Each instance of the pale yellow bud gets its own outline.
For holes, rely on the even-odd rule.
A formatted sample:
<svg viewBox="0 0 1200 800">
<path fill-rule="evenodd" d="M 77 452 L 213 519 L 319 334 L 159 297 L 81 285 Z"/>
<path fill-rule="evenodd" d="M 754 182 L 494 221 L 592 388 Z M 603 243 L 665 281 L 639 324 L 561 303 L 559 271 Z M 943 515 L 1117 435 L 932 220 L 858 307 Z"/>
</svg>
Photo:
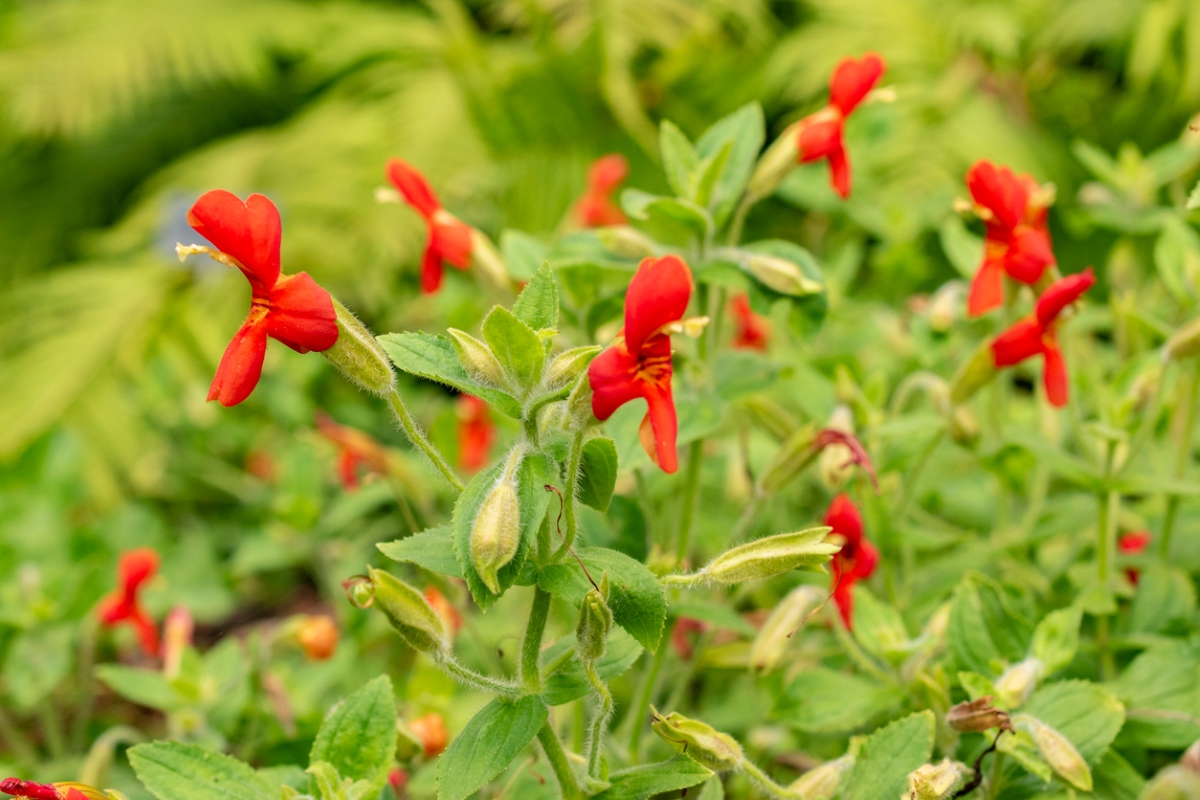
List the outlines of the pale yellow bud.
<svg viewBox="0 0 1200 800">
<path fill-rule="evenodd" d="M 835 760 L 827 762 L 806 772 L 787 788 L 802 800 L 829 800 L 835 796 L 842 778 L 853 768 L 857 757 L 853 755 L 848 754 Z"/>
<path fill-rule="evenodd" d="M 480 382 L 496 388 L 506 387 L 506 379 L 502 368 L 489 346 L 461 330 L 450 328 L 446 330 L 451 338 L 460 362 L 471 377 Z"/>
<path fill-rule="evenodd" d="M 818 459 L 818 468 L 823 484 L 831 491 L 838 491 L 853 474 L 855 466 L 854 454 L 846 444 L 833 443 L 823 449 Z M 845 405 L 838 405 L 834 409 L 827 423 L 827 428 L 853 434 L 855 430 L 853 416 L 850 408 Z"/>
<path fill-rule="evenodd" d="M 968 448 L 973 447 L 980 437 L 980 427 L 976 418 L 969 408 L 963 405 L 952 407 L 947 419 L 948 428 L 952 439 L 958 444 Z"/>
<path fill-rule="evenodd" d="M 1086 792 L 1092 791 L 1093 783 L 1091 772 L 1086 762 L 1072 743 L 1057 730 L 1029 715 L 1020 715 L 1013 720 L 1017 727 L 1027 732 L 1032 736 L 1041 756 L 1057 774 L 1074 787 Z"/>
<path fill-rule="evenodd" d="M 816 458 L 817 452 L 813 446 L 817 431 L 810 425 L 795 431 L 785 440 L 776 454 L 763 470 L 759 479 L 759 487 L 762 492 L 771 493 L 783 488 Z"/>
<path fill-rule="evenodd" d="M 597 423 L 592 406 L 593 392 L 586 374 L 576 385 L 568 397 L 564 426 L 569 430 L 577 431 L 586 429 Z"/>
<path fill-rule="evenodd" d="M 746 269 L 764 285 L 773 290 L 782 294 L 799 297 L 820 293 L 824 288 L 822 284 L 806 276 L 796 264 L 784 258 L 762 254 L 753 254 L 746 261 Z"/>
<path fill-rule="evenodd" d="M 908 774 L 909 790 L 901 800 L 947 800 L 963 780 L 963 767 L 947 758 L 936 764 L 926 764 Z"/>
<path fill-rule="evenodd" d="M 1172 765 L 1163 769 L 1146 785 L 1138 796 L 1138 800 L 1200 800 L 1200 776 L 1193 772 L 1179 765 Z"/>
<path fill-rule="evenodd" d="M 984 342 L 960 367 L 951 383 L 950 390 L 950 401 L 956 405 L 964 403 L 980 389 L 994 378 L 997 372 L 989 340 Z"/>
<path fill-rule="evenodd" d="M 564 351 L 553 359 L 547 369 L 544 379 L 544 383 L 547 390 L 553 391 L 572 384 L 584 373 L 591 362 L 602 349 L 598 346 L 585 346 Z"/>
<path fill-rule="evenodd" d="M 747 199 L 752 202 L 768 197 L 774 192 L 790 172 L 798 166 L 799 148 L 799 133 L 802 122 L 796 122 L 786 128 L 761 156 L 749 181 L 746 189 Z"/>
<path fill-rule="evenodd" d="M 824 600 L 824 592 L 814 586 L 800 586 L 793 590 L 776 605 L 758 633 L 751 647 L 749 659 L 752 666 L 765 672 L 773 670 L 781 660 L 794 633 L 801 627 L 808 617 Z"/>
<path fill-rule="evenodd" d="M 653 240 L 639 231 L 629 226 L 614 226 L 597 229 L 595 232 L 601 243 L 609 252 L 621 258 L 640 260 L 657 254 L 657 248 Z"/>
<path fill-rule="evenodd" d="M 436 654 L 446 651 L 450 644 L 443 621 L 421 592 L 388 572 L 367 567 L 373 594 L 373 602 L 388 618 L 393 627 L 411 647 L 419 651 Z"/>
<path fill-rule="evenodd" d="M 715 771 L 737 769 L 745 759 L 742 748 L 734 738 L 716 730 L 706 723 L 685 717 L 676 711 L 665 717 L 652 707 L 652 727 L 658 735 L 679 751 L 698 763 Z"/>
<path fill-rule="evenodd" d="M 1178 360 L 1194 356 L 1200 352 L 1200 318 L 1196 318 L 1178 329 L 1167 341 L 1163 347 L 1163 355 L 1165 360 Z"/>
<path fill-rule="evenodd" d="M 997 697 L 1001 703 L 1011 709 L 1020 707 L 1029 697 L 1036 688 L 1044 673 L 1044 665 L 1037 657 L 1030 657 L 1022 661 L 1012 665 L 997 679 L 994 685 Z"/>
<path fill-rule="evenodd" d="M 822 526 L 797 532 L 765 537 L 731 549 L 712 560 L 701 571 L 688 575 L 673 575 L 665 577 L 664 582 L 687 585 L 714 583 L 728 585 L 755 579 L 766 578 L 799 568 L 815 569 L 828 562 L 841 546 L 825 540 L 830 528 Z"/>
<path fill-rule="evenodd" d="M 942 285 L 933 295 L 930 299 L 927 313 L 930 327 L 936 332 L 946 332 L 952 327 L 953 323 L 961 317 L 967 289 L 965 282 L 954 280 Z"/>
<path fill-rule="evenodd" d="M 516 488 L 512 481 L 502 479 L 491 491 L 481 506 L 474 521 L 470 538 L 470 553 L 473 565 L 481 580 L 493 594 L 500 594 L 498 571 L 514 558 L 518 549 L 520 537 L 520 508 Z"/>
</svg>

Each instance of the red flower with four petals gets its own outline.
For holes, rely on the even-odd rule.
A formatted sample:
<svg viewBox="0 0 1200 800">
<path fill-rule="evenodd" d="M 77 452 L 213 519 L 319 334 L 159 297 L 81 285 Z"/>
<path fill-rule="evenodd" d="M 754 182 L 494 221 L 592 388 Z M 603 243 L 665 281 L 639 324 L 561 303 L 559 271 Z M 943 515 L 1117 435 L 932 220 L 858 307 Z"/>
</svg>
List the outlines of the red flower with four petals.
<svg viewBox="0 0 1200 800">
<path fill-rule="evenodd" d="M 495 426 L 491 418 L 490 410 L 486 402 L 476 396 L 462 395 L 457 399 L 458 424 L 457 435 L 459 446 L 459 464 L 467 471 L 474 472 L 486 466 L 495 437 Z"/>
<path fill-rule="evenodd" d="M 851 187 L 851 172 L 844 141 L 845 120 L 863 100 L 883 75 L 886 67 L 882 58 L 874 53 L 868 53 L 860 59 L 846 58 L 839 63 L 830 80 L 830 102 L 825 108 L 803 120 L 798 133 L 798 159 L 802 164 L 822 159 L 828 159 L 832 187 L 843 198 L 849 197 Z"/>
<path fill-rule="evenodd" d="M 1017 322 L 994 339 L 990 346 L 994 366 L 1000 368 L 1012 366 L 1036 355 L 1043 355 L 1043 381 L 1049 402 L 1056 407 L 1065 406 L 1068 400 L 1068 377 L 1062 353 L 1057 341 L 1058 317 L 1065 308 L 1079 299 L 1096 281 L 1091 267 L 1082 272 L 1065 277 L 1050 285 L 1038 299 L 1033 314 Z"/>
<path fill-rule="evenodd" d="M 473 245 L 471 228 L 444 209 L 425 177 L 411 165 L 400 159 L 391 159 L 387 165 L 388 178 L 406 200 L 425 220 L 428 231 L 428 239 L 422 261 L 421 286 L 423 293 L 434 293 L 441 287 L 444 261 L 461 270 L 467 269 L 470 264 Z"/>
<path fill-rule="evenodd" d="M 833 599 L 839 610 L 842 619 L 848 629 L 852 628 L 853 606 L 853 586 L 860 579 L 869 578 L 877 565 L 879 554 L 875 547 L 864 537 L 862 518 L 858 509 L 848 495 L 841 493 L 834 498 L 824 518 L 824 523 L 832 529 L 831 534 L 845 539 L 842 548 L 832 559 Z"/>
<path fill-rule="evenodd" d="M 752 310 L 747 296 L 743 294 L 734 297 L 730 303 L 730 308 L 736 324 L 736 331 L 733 344 L 735 348 L 766 351 L 770 329 L 765 319 Z"/>
<path fill-rule="evenodd" d="M 588 187 L 576 205 L 576 215 L 580 223 L 586 227 L 597 227 L 626 224 L 627 218 L 613 199 L 613 195 L 626 178 L 628 171 L 628 162 L 622 155 L 613 153 L 602 157 L 592 164 L 588 172 Z"/>
<path fill-rule="evenodd" d="M 1032 285 L 1041 280 L 1047 269 L 1055 263 L 1047 223 L 1047 206 L 1037 201 L 1040 186 L 1028 175 L 1016 175 L 1006 167 L 998 167 L 985 159 L 971 167 L 967 175 L 967 185 L 986 226 L 984 259 L 972 282 L 968 298 L 968 314 L 975 317 L 1003 304 L 1003 277 L 1007 275 L 1017 281 Z"/>
<path fill-rule="evenodd" d="M 229 407 L 244 401 L 255 388 L 261 375 L 268 335 L 300 353 L 329 350 L 338 340 L 338 328 L 332 298 L 307 274 L 281 275 L 280 268 L 281 222 L 276 206 L 265 196 L 253 194 L 244 202 L 230 192 L 216 190 L 205 193 L 187 213 L 188 224 L 216 248 L 177 245 L 180 256 L 202 252 L 228 266 L 240 269 L 252 287 L 251 311 L 224 353 L 207 397 Z"/>
<path fill-rule="evenodd" d="M 673 370 L 669 327 L 682 319 L 689 302 L 693 286 L 691 273 L 685 262 L 676 255 L 643 259 L 626 293 L 624 326 L 616 341 L 591 363 L 588 370 L 589 383 L 593 392 L 592 409 L 597 420 L 606 421 L 619 407 L 639 397 L 646 399 L 648 411 L 639 431 L 642 445 L 655 463 L 666 472 L 674 473 L 678 466 L 676 449 L 677 421 L 671 386 Z"/>
<path fill-rule="evenodd" d="M 139 595 L 142 588 L 157 572 L 159 565 L 159 555 L 152 548 L 140 548 L 122 553 L 118 563 L 119 588 L 100 603 L 97 612 L 101 624 L 108 627 L 127 622 L 138 634 L 142 650 L 149 656 L 156 657 L 159 652 L 159 639 L 156 626 L 141 604 Z"/>
</svg>

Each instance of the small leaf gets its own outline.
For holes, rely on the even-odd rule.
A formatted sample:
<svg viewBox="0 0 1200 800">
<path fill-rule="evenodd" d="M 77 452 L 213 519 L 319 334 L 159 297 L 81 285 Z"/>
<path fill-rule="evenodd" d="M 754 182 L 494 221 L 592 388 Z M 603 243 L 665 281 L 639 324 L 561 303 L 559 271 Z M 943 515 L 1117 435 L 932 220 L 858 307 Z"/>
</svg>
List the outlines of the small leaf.
<svg viewBox="0 0 1200 800">
<path fill-rule="evenodd" d="M 926 710 L 895 721 L 872 734 L 864 742 L 853 767 L 839 796 L 843 800 L 876 800 L 899 797 L 907 789 L 907 775 L 930 759 L 934 737 L 934 716 L 932 711 Z"/>
<path fill-rule="evenodd" d="M 71 625 L 61 624 L 43 627 L 17 635 L 8 651 L 3 670 L 4 684 L 10 699 L 19 710 L 25 711 L 34 709 L 46 696 L 52 692 L 71 670 L 74 658 L 74 631 Z"/>
<path fill-rule="evenodd" d="M 512 313 L 520 320 L 534 330 L 556 329 L 558 324 L 559 305 L 558 290 L 554 274 L 548 263 L 543 263 L 524 288 L 513 306 Z"/>
<path fill-rule="evenodd" d="M 699 164 L 693 175 L 690 195 L 693 202 L 702 207 L 709 207 L 717 181 L 721 176 L 730 158 L 733 147 L 733 141 L 726 141 L 722 147 L 713 155 L 706 158 Z"/>
<path fill-rule="evenodd" d="M 696 168 L 699 160 L 693 146 L 679 128 L 669 120 L 663 120 L 660 129 L 660 146 L 664 169 L 669 184 L 678 198 L 691 199 L 689 189 L 692 173 Z"/>
<path fill-rule="evenodd" d="M 543 696 L 548 705 L 554 706 L 563 704 L 587 695 L 592 690 L 581 663 L 573 654 L 575 649 L 574 637 L 566 636 L 544 650 L 539 657 L 543 667 L 557 663 L 556 668 L 544 674 L 545 681 Z M 596 662 L 596 671 L 603 680 L 610 681 L 622 674 L 638 659 L 644 649 L 624 629 L 616 628 L 610 633 L 606 651 Z"/>
<path fill-rule="evenodd" d="M 377 548 L 386 556 L 396 561 L 413 563 L 422 568 L 437 573 L 461 578 L 463 574 L 455 554 L 449 526 L 440 526 L 390 542 L 376 544 Z"/>
<path fill-rule="evenodd" d="M 278 800 L 279 789 L 257 773 L 249 766 L 231 757 L 192 745 L 174 742 L 154 742 L 133 747 L 128 752 L 129 761 L 142 784 L 160 800 Z"/>
<path fill-rule="evenodd" d="M 546 261 L 546 246 L 535 237 L 518 230 L 506 229 L 500 235 L 500 248 L 503 260 L 509 274 L 514 280 L 527 281 L 534 277 L 539 268 Z"/>
<path fill-rule="evenodd" d="M 618 462 L 615 442 L 611 439 L 603 437 L 589 439 L 583 446 L 582 459 L 577 496 L 579 501 L 602 512 L 607 511 L 614 490 L 618 467 Z"/>
<path fill-rule="evenodd" d="M 482 330 L 484 338 L 509 378 L 527 392 L 540 381 L 545 362 L 545 351 L 541 342 L 534 330 L 506 309 L 496 306 L 483 321 Z"/>
<path fill-rule="evenodd" d="M 899 688 L 883 685 L 869 679 L 820 667 L 802 671 L 787 687 L 777 701 L 772 716 L 800 731 L 807 733 L 844 733 L 862 729 L 885 718 L 903 703 L 905 695 Z"/>
<path fill-rule="evenodd" d="M 494 700 L 477 713 L 439 759 L 438 770 L 438 800 L 464 800 L 489 782 L 508 766 L 532 740 L 548 718 L 548 708 L 539 696 L 528 695 L 513 703 Z"/>
<path fill-rule="evenodd" d="M 1066 608 L 1057 610 L 1046 615 L 1035 628 L 1030 648 L 1030 654 L 1039 659 L 1043 664 L 1047 675 L 1065 667 L 1073 660 L 1079 644 L 1079 629 L 1082 617 L 1082 608 L 1076 604 Z"/>
<path fill-rule="evenodd" d="M 971 281 L 982 263 L 984 248 L 983 240 L 969 231 L 961 218 L 957 214 L 947 218 L 939 228 L 939 240 L 946 257 L 963 278 Z"/>
<path fill-rule="evenodd" d="M 728 142 L 732 143 L 728 159 L 717 180 L 708 204 L 717 226 L 723 225 L 738 204 L 752 173 L 765 140 L 765 123 L 763 111 L 758 102 L 751 102 L 713 124 L 697 141 L 696 152 L 702 160 L 718 153 Z"/>
<path fill-rule="evenodd" d="M 523 416 L 520 403 L 510 395 L 484 386 L 474 381 L 463 368 L 450 340 L 444 337 L 422 333 L 408 332 L 380 336 L 377 340 L 397 368 L 414 375 L 445 384 L 465 393 L 478 396 L 495 409 L 514 419 L 519 419 Z"/>
<path fill-rule="evenodd" d="M 1125 707 L 1109 690 L 1081 679 L 1048 684 L 1037 690 L 1021 708 L 1022 713 L 1027 713 L 1055 729 L 1070 741 L 1089 764 L 1095 764 L 1103 755 L 1125 722 Z"/>
<path fill-rule="evenodd" d="M 375 793 L 382 789 L 395 756 L 397 714 L 391 681 L 385 674 L 371 681 L 331 710 L 320 727 L 310 753 L 310 762 L 328 762 L 341 777 L 354 781 L 365 780 L 373 787 Z"/>
<path fill-rule="evenodd" d="M 960 667 L 992 678 L 998 677 L 998 665 L 1020 660 L 1025 656 L 1033 625 L 1012 609 L 1002 587 L 991 579 L 978 573 L 968 572 L 955 590 L 947 635 L 951 651 Z"/>
<path fill-rule="evenodd" d="M 645 800 L 652 796 L 686 789 L 704 782 L 714 775 L 712 771 L 685 756 L 680 755 L 668 761 L 625 769 L 609 775 L 610 786 L 599 794 L 594 796 L 594 800 Z"/>
<path fill-rule="evenodd" d="M 174 711 L 184 705 L 184 700 L 159 670 L 135 668 L 114 664 L 104 664 L 96 667 L 95 671 L 96 677 L 121 696 L 136 704 L 162 711 Z"/>
</svg>

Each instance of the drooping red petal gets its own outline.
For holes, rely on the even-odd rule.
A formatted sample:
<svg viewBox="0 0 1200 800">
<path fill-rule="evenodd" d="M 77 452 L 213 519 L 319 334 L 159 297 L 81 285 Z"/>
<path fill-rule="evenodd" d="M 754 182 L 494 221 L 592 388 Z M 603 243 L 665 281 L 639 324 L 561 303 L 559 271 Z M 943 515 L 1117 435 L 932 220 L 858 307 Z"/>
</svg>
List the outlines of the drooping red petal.
<svg viewBox="0 0 1200 800">
<path fill-rule="evenodd" d="M 1064 308 L 1078 300 L 1096 282 L 1093 268 L 1089 267 L 1082 272 L 1064 277 L 1050 285 L 1038 299 L 1036 306 L 1036 316 L 1042 327 L 1048 327 Z"/>
<path fill-rule="evenodd" d="M 267 330 L 265 315 L 258 312 L 257 307 L 252 307 L 251 315 L 234 336 L 223 355 L 207 397 L 209 401 L 216 400 L 226 407 L 237 405 L 251 394 L 260 378 L 266 350 Z"/>
<path fill-rule="evenodd" d="M 641 351 L 649 338 L 664 325 L 680 320 L 686 312 L 692 289 L 692 276 L 687 264 L 677 255 L 668 255 L 661 258 L 648 258 L 642 261 L 628 288 L 625 303 L 625 339 L 629 351 L 636 354 Z"/>
<path fill-rule="evenodd" d="M 1034 318 L 1027 318 L 1018 321 L 994 339 L 990 347 L 992 352 L 994 365 L 998 367 L 1013 366 L 1030 357 L 1041 353 L 1043 349 L 1042 337 L 1043 331 Z"/>
<path fill-rule="evenodd" d="M 486 465 L 495 439 L 495 426 L 490 417 L 490 411 L 485 401 L 477 397 L 462 394 L 458 400 L 459 425 L 458 423 L 459 461 L 461 466 L 468 471 L 474 472 Z"/>
<path fill-rule="evenodd" d="M 590 167 L 588 173 L 588 183 L 590 187 L 606 195 L 617 189 L 625 179 L 628 173 L 628 162 L 622 154 L 612 153 L 597 159 Z"/>
<path fill-rule="evenodd" d="M 852 573 L 855 578 L 866 579 L 872 575 L 879 561 L 879 552 L 869 540 L 863 539 L 859 546 L 859 550 L 854 560 Z"/>
<path fill-rule="evenodd" d="M 1006 167 L 998 167 L 988 160 L 980 160 L 968 170 L 966 180 L 968 188 L 975 202 L 993 213 L 994 223 L 1010 230 L 1020 223 L 1025 214 L 1029 199 L 1027 183 L 1019 179 Z"/>
<path fill-rule="evenodd" d="M 576 206 L 576 216 L 580 224 L 586 227 L 597 227 L 627 224 L 628 219 L 622 210 L 608 195 L 589 188 L 579 200 Z"/>
<path fill-rule="evenodd" d="M 157 628 L 145 611 L 138 607 L 135 612 L 129 619 L 139 638 L 139 642 L 144 653 L 152 657 L 157 657 L 159 653 L 159 638 Z"/>
<path fill-rule="evenodd" d="M 683 660 L 690 660 L 694 653 L 693 638 L 697 635 L 702 634 L 708 627 L 706 623 L 697 619 L 684 616 L 677 619 L 671 634 L 671 643 L 678 656 Z"/>
<path fill-rule="evenodd" d="M 839 109 L 843 115 L 849 115 L 861 102 L 881 78 L 886 68 L 884 60 L 877 53 L 867 53 L 860 59 L 847 58 L 841 61 L 835 69 L 830 81 L 830 104 Z"/>
<path fill-rule="evenodd" d="M 394 186 L 419 213 L 427 219 L 431 218 L 441 205 L 433 189 L 423 175 L 409 163 L 399 158 L 393 158 L 387 162 L 387 176 Z"/>
<path fill-rule="evenodd" d="M 842 151 L 843 131 L 843 122 L 841 118 L 824 114 L 819 114 L 805 120 L 802 124 L 798 136 L 798 159 L 802 164 L 829 157 L 836 151 Z"/>
<path fill-rule="evenodd" d="M 441 285 L 443 277 L 442 259 L 435 249 L 432 240 L 428 243 L 422 259 L 421 278 L 421 288 L 423 293 L 430 294 L 437 292 Z"/>
<path fill-rule="evenodd" d="M 744 293 L 733 298 L 730 304 L 732 313 L 737 325 L 734 341 L 734 347 L 740 349 L 750 349 L 766 351 L 769 337 L 769 328 L 765 320 L 752 310 L 748 298 Z"/>
<path fill-rule="evenodd" d="M 338 458 L 338 473 L 344 489 L 348 491 L 356 491 L 360 485 L 357 469 L 362 457 L 351 448 L 343 448 Z"/>
<path fill-rule="evenodd" d="M 1069 380 L 1062 352 L 1055 341 L 1047 337 L 1048 341 L 1044 342 L 1043 382 L 1049 402 L 1056 407 L 1063 407 L 1067 404 L 1069 397 Z"/>
<path fill-rule="evenodd" d="M 1056 262 L 1052 251 L 1048 232 L 1043 228 L 1022 224 L 1015 229 L 1008 245 L 1008 251 L 1003 263 L 1006 273 L 1015 280 L 1031 285 L 1039 281 L 1048 267 Z"/>
<path fill-rule="evenodd" d="M 863 539 L 863 524 L 860 512 L 851 498 L 845 493 L 839 493 L 831 503 L 824 517 L 824 524 L 832 528 L 832 533 L 843 537 L 846 542 L 839 554 L 844 558 L 854 558 Z"/>
<path fill-rule="evenodd" d="M 638 366 L 637 358 L 629 352 L 625 342 L 618 342 L 601 353 L 592 361 L 588 368 L 588 381 L 593 392 L 592 405 L 593 413 L 598 420 L 603 421 L 608 419 L 619 407 L 632 400 L 642 396 L 642 391 L 635 379 Z"/>
<path fill-rule="evenodd" d="M 266 319 L 267 334 L 300 353 L 327 350 L 336 343 L 338 336 L 336 313 L 330 295 L 306 273 L 302 272 L 281 278 L 269 295 L 269 309 Z"/>
<path fill-rule="evenodd" d="M 654 461 L 663 471 L 669 474 L 677 471 L 678 461 L 676 446 L 677 438 L 677 417 L 669 380 L 665 383 L 645 383 L 645 396 L 648 406 L 647 414 L 654 436 Z"/>
<path fill-rule="evenodd" d="M 278 210 L 268 198 L 259 194 L 251 194 L 244 203 L 235 195 L 225 190 L 212 190 L 200 197 L 187 214 L 187 222 L 218 250 L 235 259 L 257 292 L 264 292 L 274 286 L 280 271 L 281 222 Z"/>
<path fill-rule="evenodd" d="M 146 547 L 128 551 L 122 554 L 118 563 L 118 573 L 120 577 L 120 583 L 126 594 L 131 595 L 138 591 L 142 585 L 156 574 L 160 563 L 160 558 L 157 552 L 151 548 Z"/>
<path fill-rule="evenodd" d="M 847 198 L 851 191 L 851 172 L 849 160 L 843 146 L 829 153 L 828 160 L 830 171 L 831 186 L 843 199 Z"/>
<path fill-rule="evenodd" d="M 834 587 L 832 592 L 832 596 L 843 622 L 848 630 L 852 630 L 853 606 L 853 586 L 856 579 L 852 572 L 838 568 L 839 559 L 835 557 L 832 578 Z"/>
<path fill-rule="evenodd" d="M 430 247 L 446 262 L 459 269 L 466 269 L 469 265 L 473 246 L 471 229 L 468 225 L 447 212 L 440 210 L 434 215 L 429 227 L 430 237 Z"/>
<path fill-rule="evenodd" d="M 984 260 L 972 281 L 968 296 L 968 316 L 979 316 L 1003 304 L 1003 279 L 1005 274 L 1001 261 L 993 256 L 990 252 L 985 252 Z M 992 250 L 992 244 L 988 243 L 986 247 L 988 251 Z"/>
</svg>

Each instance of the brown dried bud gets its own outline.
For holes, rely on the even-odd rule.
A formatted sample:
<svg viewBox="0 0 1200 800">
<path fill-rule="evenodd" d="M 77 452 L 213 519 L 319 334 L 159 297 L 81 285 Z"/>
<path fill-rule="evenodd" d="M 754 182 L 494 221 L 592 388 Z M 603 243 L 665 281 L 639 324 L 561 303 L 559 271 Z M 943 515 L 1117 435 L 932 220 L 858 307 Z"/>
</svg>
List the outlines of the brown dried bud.
<svg viewBox="0 0 1200 800">
<path fill-rule="evenodd" d="M 945 715 L 946 723 L 953 729 L 961 733 L 972 733 L 997 728 L 1003 731 L 1013 731 L 1012 723 L 1009 714 L 992 706 L 992 697 L 984 696 L 975 700 L 960 703 L 952 707 Z"/>
<path fill-rule="evenodd" d="M 1200 776 L 1200 739 L 1188 747 L 1181 759 L 1180 764 L 1185 768 Z"/>
</svg>

